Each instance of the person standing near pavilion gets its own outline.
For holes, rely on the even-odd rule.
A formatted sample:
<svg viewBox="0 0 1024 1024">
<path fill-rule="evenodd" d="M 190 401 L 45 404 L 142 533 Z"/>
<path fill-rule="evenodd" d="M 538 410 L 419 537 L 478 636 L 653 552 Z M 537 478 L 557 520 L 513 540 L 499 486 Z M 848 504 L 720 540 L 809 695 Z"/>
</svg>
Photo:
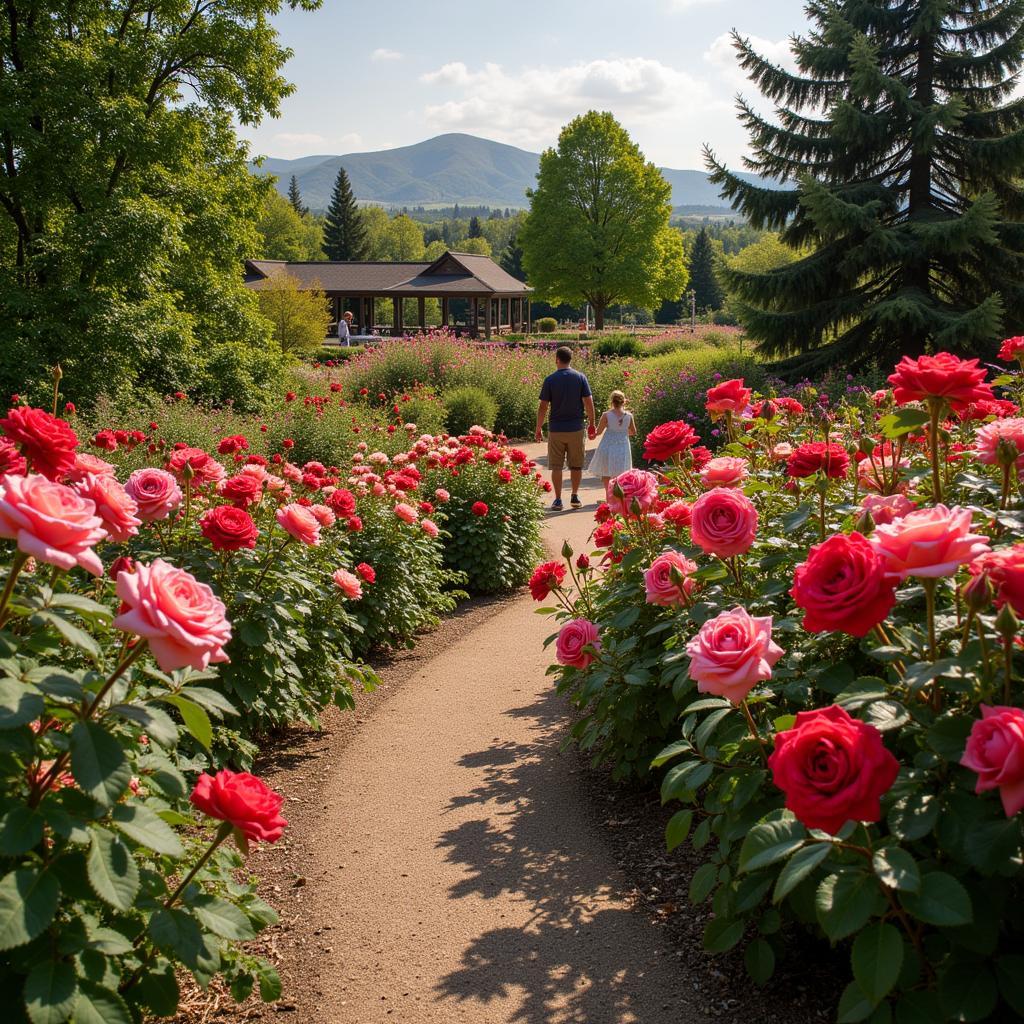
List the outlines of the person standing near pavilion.
<svg viewBox="0 0 1024 1024">
<path fill-rule="evenodd" d="M 337 329 L 339 345 L 349 346 L 351 333 L 350 328 L 353 317 L 351 311 L 345 311 L 339 319 Z"/>
<path fill-rule="evenodd" d="M 543 439 L 543 424 L 550 408 L 550 420 L 548 428 L 548 466 L 555 495 L 551 508 L 559 512 L 564 507 L 561 496 L 564 464 L 568 462 L 571 484 L 570 504 L 574 509 L 582 506 L 578 491 L 582 478 L 585 455 L 584 425 L 586 420 L 589 437 L 595 437 L 595 409 L 589 381 L 584 374 L 571 368 L 572 350 L 562 345 L 556 352 L 556 370 L 543 381 L 537 416 L 535 437 L 538 442 Z"/>
</svg>

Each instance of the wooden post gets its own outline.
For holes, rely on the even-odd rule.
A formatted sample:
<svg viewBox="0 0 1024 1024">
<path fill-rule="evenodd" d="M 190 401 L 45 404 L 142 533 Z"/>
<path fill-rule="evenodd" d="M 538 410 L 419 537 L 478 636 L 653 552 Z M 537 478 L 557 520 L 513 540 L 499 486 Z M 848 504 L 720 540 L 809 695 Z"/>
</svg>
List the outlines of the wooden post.
<svg viewBox="0 0 1024 1024">
<path fill-rule="evenodd" d="M 441 298 L 441 311 L 442 327 L 449 327 L 449 298 Z"/>
<path fill-rule="evenodd" d="M 426 328 L 425 317 L 425 297 L 418 297 L 418 313 L 419 325 L 421 332 L 425 332 Z"/>
<path fill-rule="evenodd" d="M 488 342 L 491 338 L 492 328 L 493 300 L 491 296 L 487 296 L 485 300 L 485 306 L 486 310 L 485 317 L 485 337 Z"/>
<path fill-rule="evenodd" d="M 528 336 L 532 331 L 532 317 L 531 302 L 528 294 L 524 298 L 526 309 L 526 318 L 525 316 L 526 330 L 525 332 Z"/>
<path fill-rule="evenodd" d="M 472 306 L 472 336 L 477 337 L 479 333 L 479 325 L 480 317 L 479 302 L 478 298 L 475 296 L 469 299 Z"/>
<path fill-rule="evenodd" d="M 392 335 L 396 337 L 400 336 L 403 332 L 403 300 L 400 298 L 393 298 L 393 314 Z"/>
</svg>

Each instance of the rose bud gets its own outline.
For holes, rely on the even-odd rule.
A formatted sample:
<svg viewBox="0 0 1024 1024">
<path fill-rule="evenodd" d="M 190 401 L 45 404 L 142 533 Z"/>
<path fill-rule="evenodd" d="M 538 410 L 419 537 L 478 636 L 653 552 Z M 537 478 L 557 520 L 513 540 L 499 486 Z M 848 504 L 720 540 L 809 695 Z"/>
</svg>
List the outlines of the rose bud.
<svg viewBox="0 0 1024 1024">
<path fill-rule="evenodd" d="M 991 605 L 995 595 L 995 591 L 989 576 L 983 572 L 971 578 L 969 582 L 963 587 L 962 596 L 969 611 L 974 614 L 978 614 L 987 610 Z"/>
<path fill-rule="evenodd" d="M 1003 605 L 996 618 L 995 623 L 997 631 L 1004 641 L 1008 643 L 1013 641 L 1019 629 L 1019 621 L 1010 604 L 1008 602 Z"/>
<path fill-rule="evenodd" d="M 133 573 L 135 570 L 135 562 L 130 556 L 119 556 L 110 566 L 107 573 L 110 579 L 115 581 L 122 572 Z"/>
</svg>

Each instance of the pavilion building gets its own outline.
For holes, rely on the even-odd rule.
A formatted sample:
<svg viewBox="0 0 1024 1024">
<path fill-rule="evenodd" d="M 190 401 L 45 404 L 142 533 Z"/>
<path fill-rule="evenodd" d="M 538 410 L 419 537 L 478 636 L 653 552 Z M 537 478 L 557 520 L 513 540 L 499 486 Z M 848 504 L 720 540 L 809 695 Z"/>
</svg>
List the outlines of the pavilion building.
<svg viewBox="0 0 1024 1024">
<path fill-rule="evenodd" d="M 296 262 L 248 259 L 245 263 L 245 284 L 252 289 L 273 288 L 275 278 L 291 276 L 302 290 L 320 290 L 329 298 L 334 321 L 348 309 L 360 335 L 389 332 L 398 337 L 410 329 L 426 330 L 425 303 L 429 297 L 440 301 L 442 327 L 453 326 L 453 302 L 464 315 L 465 326 L 470 335 L 487 337 L 504 331 L 529 333 L 531 326 L 530 289 L 487 256 L 449 251 L 432 262 Z M 377 299 L 392 299 L 392 323 L 380 325 L 374 322 Z M 408 298 L 418 302 L 418 323 L 404 323 L 404 302 Z"/>
</svg>

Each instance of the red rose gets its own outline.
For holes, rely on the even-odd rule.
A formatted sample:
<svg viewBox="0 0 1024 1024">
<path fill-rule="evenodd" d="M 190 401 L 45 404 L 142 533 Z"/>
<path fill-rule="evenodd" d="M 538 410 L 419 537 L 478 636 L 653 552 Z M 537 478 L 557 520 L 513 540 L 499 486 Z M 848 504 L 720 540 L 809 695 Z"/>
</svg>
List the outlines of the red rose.
<svg viewBox="0 0 1024 1024">
<path fill-rule="evenodd" d="M 356 571 L 366 583 L 371 584 L 376 583 L 376 573 L 372 566 L 362 561 L 356 567 Z"/>
<path fill-rule="evenodd" d="M 840 707 L 833 705 L 822 709 L 798 713 L 793 728 L 776 734 L 775 749 L 768 762 L 775 785 L 786 794 L 785 806 L 807 827 L 836 834 L 847 821 L 875 822 L 881 817 L 880 797 L 890 789 L 899 771 L 899 763 L 883 744 L 881 735 L 875 727 L 855 719 Z"/>
<path fill-rule="evenodd" d="M 336 514 L 340 517 L 349 517 L 354 514 L 356 506 L 356 498 L 350 490 L 343 488 L 339 488 L 333 492 L 328 499 L 327 503 Z"/>
<path fill-rule="evenodd" d="M 135 560 L 129 556 L 120 556 L 112 562 L 106 573 L 110 579 L 116 581 L 119 575 L 123 572 L 128 572 L 130 573 L 135 571 Z"/>
<path fill-rule="evenodd" d="M 51 480 L 58 480 L 74 466 L 78 437 L 66 421 L 56 418 L 43 410 L 24 406 L 16 406 L 11 408 L 6 418 L 0 420 L 0 428 L 9 439 L 19 447 L 31 470 L 41 474 Z"/>
<path fill-rule="evenodd" d="M 488 505 L 481 501 L 477 501 L 472 505 L 471 510 L 472 514 L 479 517 L 483 517 L 488 515 L 489 509 Z"/>
<path fill-rule="evenodd" d="M 985 553 L 974 560 L 967 568 L 972 576 L 986 575 L 992 583 L 997 607 L 1008 603 L 1018 616 L 1024 615 L 1024 544 L 1019 544 Z"/>
<path fill-rule="evenodd" d="M 346 524 L 347 528 L 350 532 L 360 532 L 363 528 L 363 524 L 361 518 L 355 515 L 351 515 L 348 519 Z"/>
<path fill-rule="evenodd" d="M 534 571 L 529 581 L 529 588 L 534 601 L 540 601 L 546 599 L 553 590 L 559 589 L 566 575 L 566 567 L 557 561 L 549 561 L 538 566 Z"/>
<path fill-rule="evenodd" d="M 787 460 L 787 471 L 789 476 L 799 478 L 808 477 L 823 470 L 828 478 L 842 478 L 846 476 L 849 464 L 849 456 L 841 445 L 833 443 L 827 445 L 823 442 L 810 442 L 802 444 L 794 450 Z"/>
<path fill-rule="evenodd" d="M 977 358 L 965 360 L 944 351 L 933 356 L 923 355 L 914 360 L 905 355 L 887 380 L 893 385 L 894 398 L 897 405 L 932 399 L 945 400 L 956 410 L 977 402 L 994 399 L 990 385 L 985 382 L 986 370 L 980 366 Z"/>
<path fill-rule="evenodd" d="M 678 420 L 660 424 L 647 434 L 644 443 L 644 458 L 649 461 L 660 462 L 668 461 L 674 455 L 682 452 L 696 444 L 699 439 L 693 429 L 685 421 Z"/>
<path fill-rule="evenodd" d="M 260 502 L 263 495 L 263 484 L 260 478 L 251 472 L 242 472 L 221 482 L 218 486 L 218 493 L 237 507 L 243 509 Z"/>
<path fill-rule="evenodd" d="M 245 548 L 254 548 L 260 532 L 249 514 L 242 509 L 231 505 L 223 505 L 210 509 L 203 514 L 199 521 L 200 529 L 215 550 L 233 551 Z"/>
<path fill-rule="evenodd" d="M 92 445 L 102 450 L 112 452 L 117 450 L 118 444 L 116 433 L 108 429 L 97 431 L 92 440 Z"/>
<path fill-rule="evenodd" d="M 25 459 L 11 441 L 4 437 L 0 437 L 0 475 L 24 475 L 27 471 L 27 464 Z"/>
<path fill-rule="evenodd" d="M 185 483 L 185 470 L 186 464 L 191 468 L 193 485 L 198 487 L 210 483 L 216 484 L 226 475 L 222 465 L 203 449 L 185 446 L 175 450 L 168 461 L 168 469 L 181 483 Z"/>
<path fill-rule="evenodd" d="M 998 354 L 998 358 L 1007 362 L 1015 360 L 1020 360 L 1024 355 L 1024 336 L 1017 336 L 1008 338 L 1003 341 Z"/>
<path fill-rule="evenodd" d="M 593 538 L 595 546 L 599 548 L 612 548 L 616 530 L 616 523 L 613 521 L 605 521 L 596 528 L 593 533 Z"/>
<path fill-rule="evenodd" d="M 706 410 L 713 414 L 722 414 L 726 412 L 742 413 L 750 403 L 752 393 L 751 389 L 745 387 L 743 379 L 732 379 L 707 390 Z"/>
<path fill-rule="evenodd" d="M 610 505 L 606 502 L 601 502 L 595 511 L 594 518 L 598 523 L 603 523 L 612 518 L 613 514 Z"/>
<path fill-rule="evenodd" d="M 200 776 L 189 799 L 196 808 L 210 817 L 230 823 L 250 840 L 277 842 L 288 822 L 279 814 L 284 799 L 255 776 L 245 772 L 237 773 L 224 768 L 215 775 L 204 774 Z"/>
<path fill-rule="evenodd" d="M 804 627 L 808 632 L 840 631 L 860 638 L 885 620 L 895 603 L 895 577 L 887 575 L 882 560 L 869 541 L 858 532 L 848 535 L 838 534 L 810 549 L 807 560 L 795 569 L 793 588 L 789 591 L 797 605 L 805 610 Z"/>
<path fill-rule="evenodd" d="M 248 449 L 249 445 L 247 439 L 242 435 L 234 435 L 223 438 L 218 444 L 217 449 L 220 454 L 231 454 L 243 450 Z"/>
</svg>

